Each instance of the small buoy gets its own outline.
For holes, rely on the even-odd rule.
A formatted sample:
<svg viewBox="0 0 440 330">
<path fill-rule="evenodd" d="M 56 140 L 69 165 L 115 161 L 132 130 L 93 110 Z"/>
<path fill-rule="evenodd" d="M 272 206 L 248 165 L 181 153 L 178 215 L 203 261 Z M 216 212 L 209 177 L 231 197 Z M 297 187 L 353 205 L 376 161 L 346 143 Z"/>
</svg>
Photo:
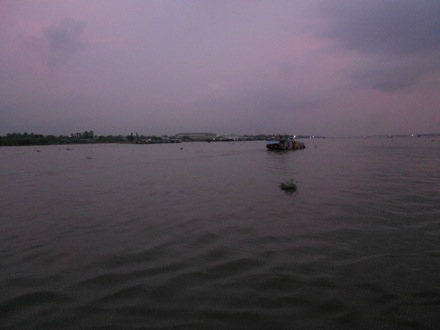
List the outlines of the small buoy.
<svg viewBox="0 0 440 330">
<path fill-rule="evenodd" d="M 288 181 L 280 184 L 280 188 L 285 191 L 292 192 L 296 191 L 297 187 L 297 186 L 293 181 L 293 179 L 292 179 Z"/>
</svg>

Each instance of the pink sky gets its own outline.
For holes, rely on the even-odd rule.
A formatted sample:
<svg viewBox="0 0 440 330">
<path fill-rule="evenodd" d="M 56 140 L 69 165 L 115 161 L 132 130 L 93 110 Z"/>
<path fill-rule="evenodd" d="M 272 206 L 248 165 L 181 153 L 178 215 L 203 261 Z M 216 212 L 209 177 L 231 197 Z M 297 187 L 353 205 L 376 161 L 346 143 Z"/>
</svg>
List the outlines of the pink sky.
<svg viewBox="0 0 440 330">
<path fill-rule="evenodd" d="M 281 132 L 333 136 L 381 134 L 440 133 L 440 3 L 433 1 L 351 1 L 223 1 L 193 0 L 121 1 L 105 0 L 59 1 L 50 0 L 32 1 L 11 0 L 0 3 L 0 135 L 15 132 L 30 132 L 46 134 L 68 134 L 79 131 L 94 130 L 96 134 L 169 134 L 208 131 L 219 133 L 253 134 Z"/>
</svg>

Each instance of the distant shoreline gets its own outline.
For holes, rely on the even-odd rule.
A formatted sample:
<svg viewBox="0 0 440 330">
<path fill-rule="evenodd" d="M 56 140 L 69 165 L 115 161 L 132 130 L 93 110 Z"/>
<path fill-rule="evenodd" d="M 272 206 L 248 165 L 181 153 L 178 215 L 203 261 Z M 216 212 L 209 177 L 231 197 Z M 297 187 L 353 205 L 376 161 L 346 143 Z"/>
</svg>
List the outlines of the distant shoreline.
<svg viewBox="0 0 440 330">
<path fill-rule="evenodd" d="M 235 135 L 232 137 L 225 135 L 218 135 L 214 138 L 207 139 L 203 138 L 197 139 L 185 136 L 183 139 L 165 135 L 161 136 L 146 136 L 132 133 L 129 135 L 96 135 L 91 131 L 86 131 L 83 133 L 74 133 L 69 136 L 65 135 L 46 135 L 30 133 L 9 133 L 5 136 L 0 136 L 0 146 L 26 146 L 59 145 L 82 144 L 160 144 L 187 142 L 223 142 L 246 141 L 264 141 L 273 138 L 274 134 L 242 135 L 243 136 Z M 333 139 L 344 138 L 407 138 L 430 137 L 440 137 L 440 133 L 425 133 L 423 134 L 403 134 L 348 136 L 334 137 L 307 135 L 296 135 L 295 139 L 324 139 L 328 138 Z"/>
</svg>

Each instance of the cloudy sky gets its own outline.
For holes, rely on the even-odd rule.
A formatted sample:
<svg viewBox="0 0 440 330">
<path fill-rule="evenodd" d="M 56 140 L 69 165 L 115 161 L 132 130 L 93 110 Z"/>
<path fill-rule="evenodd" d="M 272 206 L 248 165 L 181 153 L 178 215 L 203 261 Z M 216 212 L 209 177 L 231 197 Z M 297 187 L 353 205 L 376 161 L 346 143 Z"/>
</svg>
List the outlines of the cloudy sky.
<svg viewBox="0 0 440 330">
<path fill-rule="evenodd" d="M 68 134 L 79 131 L 92 130 L 98 135 L 139 133 L 156 135 L 208 131 L 219 133 L 251 134 L 284 132 L 333 136 L 440 132 L 440 2 L 432 0 L 260 0 L 74 0 L 38 0 L 34 1 L 2 0 L 0 4 L 0 135 L 13 132 L 31 132 L 45 134 Z"/>
</svg>

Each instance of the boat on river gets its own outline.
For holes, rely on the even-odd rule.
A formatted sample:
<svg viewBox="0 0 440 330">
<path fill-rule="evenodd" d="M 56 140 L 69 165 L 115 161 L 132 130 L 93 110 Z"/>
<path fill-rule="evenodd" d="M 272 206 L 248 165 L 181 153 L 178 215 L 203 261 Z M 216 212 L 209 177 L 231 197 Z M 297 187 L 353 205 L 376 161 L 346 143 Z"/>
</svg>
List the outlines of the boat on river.
<svg viewBox="0 0 440 330">
<path fill-rule="evenodd" d="M 305 147 L 304 143 L 296 141 L 293 136 L 289 135 L 276 135 L 271 139 L 266 141 L 266 148 L 269 150 L 293 150 L 304 149 Z"/>
</svg>

